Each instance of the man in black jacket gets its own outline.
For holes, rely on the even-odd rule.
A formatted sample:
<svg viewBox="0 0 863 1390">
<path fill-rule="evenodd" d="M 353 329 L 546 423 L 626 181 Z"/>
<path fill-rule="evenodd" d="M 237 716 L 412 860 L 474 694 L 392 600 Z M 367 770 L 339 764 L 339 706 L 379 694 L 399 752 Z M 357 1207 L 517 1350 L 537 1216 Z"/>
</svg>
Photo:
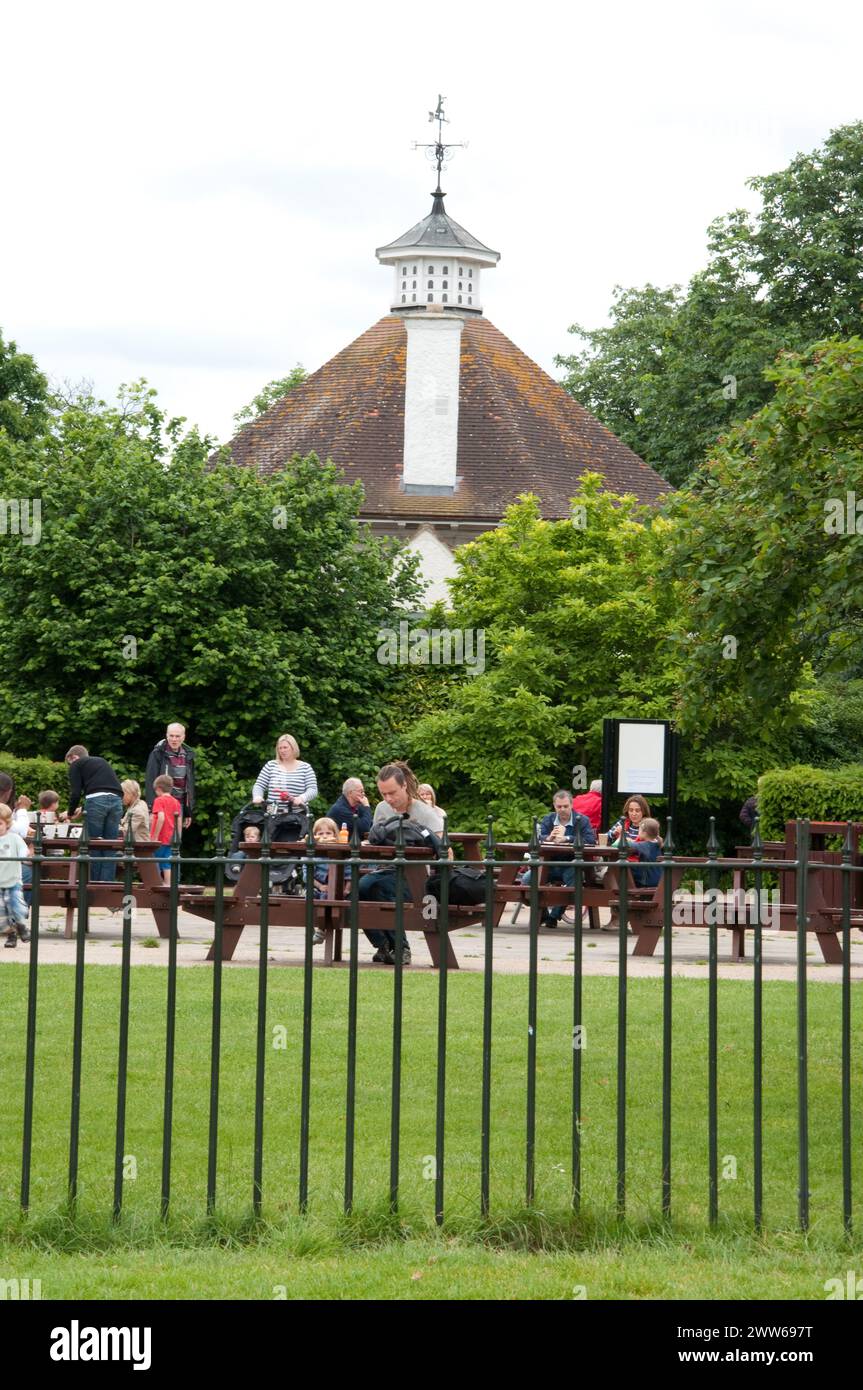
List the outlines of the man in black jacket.
<svg viewBox="0 0 863 1390">
<path fill-rule="evenodd" d="M 76 814 L 79 803 L 83 797 L 88 837 L 92 839 L 118 839 L 122 809 L 122 787 L 114 771 L 105 759 L 91 755 L 83 745 L 73 745 L 64 758 L 69 768 L 70 790 L 69 812 L 61 818 L 67 820 Z M 91 882 L 113 882 L 116 874 L 116 857 L 111 849 L 91 849 Z"/>
<path fill-rule="evenodd" d="M 151 809 L 156 795 L 154 783 L 158 776 L 171 776 L 173 783 L 173 795 L 182 805 L 182 825 L 185 830 L 191 825 L 195 804 L 195 752 L 184 743 L 186 729 L 180 723 L 171 723 L 166 730 L 166 737 L 158 742 L 149 755 L 146 768 L 145 789 L 145 798 Z"/>
</svg>

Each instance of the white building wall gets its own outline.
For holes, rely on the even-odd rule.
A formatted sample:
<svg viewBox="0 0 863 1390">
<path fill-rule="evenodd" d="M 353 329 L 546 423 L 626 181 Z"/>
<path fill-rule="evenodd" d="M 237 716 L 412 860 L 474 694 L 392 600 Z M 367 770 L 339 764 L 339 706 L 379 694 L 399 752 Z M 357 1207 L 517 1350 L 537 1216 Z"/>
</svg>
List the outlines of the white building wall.
<svg viewBox="0 0 863 1390">
<path fill-rule="evenodd" d="M 403 482 L 410 486 L 454 489 L 456 484 L 460 360 L 460 342 L 464 321 L 457 316 L 447 316 L 440 310 L 405 319 L 407 343 Z"/>
<path fill-rule="evenodd" d="M 420 555 L 422 577 L 427 582 L 423 602 L 428 605 L 441 600 L 449 604 L 450 600 L 448 581 L 458 572 L 452 550 L 430 529 L 422 528 L 405 546 L 405 550 Z"/>
</svg>

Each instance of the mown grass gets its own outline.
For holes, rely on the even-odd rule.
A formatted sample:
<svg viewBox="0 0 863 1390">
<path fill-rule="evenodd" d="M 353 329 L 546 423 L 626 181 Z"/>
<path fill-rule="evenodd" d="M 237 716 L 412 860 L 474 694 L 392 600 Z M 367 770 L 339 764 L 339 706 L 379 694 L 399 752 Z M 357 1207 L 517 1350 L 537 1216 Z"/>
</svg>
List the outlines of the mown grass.
<svg viewBox="0 0 863 1390">
<path fill-rule="evenodd" d="M 527 978 L 497 975 L 494 982 L 491 1213 L 479 1215 L 482 978 L 468 974 L 450 976 L 447 1066 L 446 1220 L 441 1231 L 434 1224 L 435 1093 L 438 981 L 433 974 L 405 973 L 399 1213 L 388 1210 L 393 972 L 362 972 L 359 983 L 355 1211 L 342 1213 L 348 980 L 346 971 L 315 971 L 309 1213 L 298 1216 L 302 971 L 272 968 L 269 975 L 263 1211 L 259 1221 L 251 1213 L 257 976 L 252 970 L 224 972 L 216 1212 L 206 1216 L 212 974 L 200 968 L 179 971 L 171 1213 L 166 1224 L 159 1217 L 164 1066 L 166 971 L 133 971 L 125 1154 L 135 1159 L 136 1177 L 125 1183 L 123 1217 L 111 1223 L 120 975 L 117 967 L 88 967 L 86 974 L 79 1195 L 74 1211 L 66 1204 L 74 970 L 61 965 L 40 968 L 31 1211 L 24 1219 L 17 1210 L 20 1175 L 27 970 L 11 965 L 0 973 L 0 1032 L 7 1060 L 0 1100 L 0 1274 L 44 1270 L 50 1296 L 269 1297 L 283 1285 L 287 1296 L 358 1296 L 403 1297 L 572 1297 L 571 1286 L 586 1285 L 589 1297 L 820 1297 L 824 1279 L 840 1275 L 859 1246 L 843 1237 L 841 1214 L 839 988 L 815 983 L 809 989 L 811 1233 L 797 1234 L 796 997 L 791 983 L 765 985 L 765 1235 L 755 1235 L 752 1222 L 752 991 L 746 981 L 719 982 L 719 1144 L 721 1180 L 719 1229 L 707 1228 L 707 991 L 705 981 L 674 980 L 672 1224 L 661 1220 L 661 984 L 633 979 L 628 989 L 627 1220 L 615 1218 L 617 980 L 593 977 L 584 980 L 583 1201 L 577 1216 L 571 1210 L 572 983 L 557 975 L 538 981 L 536 1200 L 524 1209 Z M 861 1117 L 854 1115 L 854 1153 L 860 1153 Z M 854 1057 L 854 1094 L 860 1095 L 861 1063 Z"/>
</svg>

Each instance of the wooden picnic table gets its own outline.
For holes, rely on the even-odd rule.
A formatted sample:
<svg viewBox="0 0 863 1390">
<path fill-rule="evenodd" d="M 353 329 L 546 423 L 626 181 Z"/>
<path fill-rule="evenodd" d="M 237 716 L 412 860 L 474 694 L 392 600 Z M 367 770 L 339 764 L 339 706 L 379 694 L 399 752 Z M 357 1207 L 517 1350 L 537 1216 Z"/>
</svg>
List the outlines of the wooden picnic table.
<svg viewBox="0 0 863 1390">
<path fill-rule="evenodd" d="M 68 939 L 72 938 L 74 919 L 79 907 L 79 876 L 81 838 L 56 837 L 43 842 L 39 897 L 40 908 L 60 906 L 65 912 L 64 936 Z M 133 895 L 136 909 L 143 908 L 152 913 L 159 936 L 165 939 L 169 937 L 169 886 L 163 883 L 160 866 L 153 856 L 160 843 L 153 841 L 136 841 L 132 847 L 138 881 L 133 883 Z M 123 840 L 90 839 L 89 849 L 115 849 L 117 854 L 117 873 L 113 881 L 87 881 L 87 901 L 89 907 L 105 907 L 114 912 L 123 907 L 124 886 L 122 858 L 126 847 Z"/>
<path fill-rule="evenodd" d="M 342 934 L 349 929 L 350 899 L 343 872 L 351 854 L 350 845 L 329 843 L 315 846 L 315 858 L 330 860 L 324 896 L 313 900 L 314 926 L 324 934 L 324 964 L 329 966 L 342 958 Z M 223 913 L 222 960 L 231 960 L 245 926 L 260 925 L 262 880 L 260 843 L 242 843 L 246 858 L 232 893 L 225 893 Z M 424 913 L 425 885 L 429 875 L 430 855 L 424 848 L 411 846 L 405 849 L 403 922 L 405 932 L 422 931 L 435 968 L 440 961 L 440 936 L 435 915 Z M 271 884 L 268 899 L 269 926 L 306 927 L 306 895 L 292 896 L 273 891 L 276 886 Z M 358 903 L 358 926 L 364 930 L 395 931 L 395 902 L 362 901 Z M 450 937 L 451 930 L 484 923 L 484 903 L 473 907 L 450 905 L 447 939 L 447 962 L 450 969 L 460 968 Z M 480 862 L 485 838 L 481 833 L 454 832 L 449 835 L 456 861 Z M 210 893 L 182 891 L 182 908 L 215 924 L 215 899 Z M 288 859 L 300 864 L 307 861 L 305 840 L 298 842 L 278 842 L 269 846 L 272 862 Z M 392 846 L 362 844 L 361 867 L 395 858 L 395 850 Z M 493 926 L 498 925 L 505 903 L 493 902 Z M 205 959 L 215 959 L 215 941 Z"/>
</svg>

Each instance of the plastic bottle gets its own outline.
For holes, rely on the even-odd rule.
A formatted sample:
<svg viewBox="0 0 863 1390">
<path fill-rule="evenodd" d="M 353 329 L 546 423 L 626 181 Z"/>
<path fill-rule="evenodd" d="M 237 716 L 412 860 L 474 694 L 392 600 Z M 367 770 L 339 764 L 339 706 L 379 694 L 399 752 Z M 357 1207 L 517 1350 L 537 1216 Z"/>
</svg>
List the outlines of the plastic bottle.
<svg viewBox="0 0 863 1390">
<path fill-rule="evenodd" d="M 347 824 L 343 821 L 339 833 L 339 841 L 343 843 L 348 843 L 349 839 L 349 834 Z"/>
</svg>

